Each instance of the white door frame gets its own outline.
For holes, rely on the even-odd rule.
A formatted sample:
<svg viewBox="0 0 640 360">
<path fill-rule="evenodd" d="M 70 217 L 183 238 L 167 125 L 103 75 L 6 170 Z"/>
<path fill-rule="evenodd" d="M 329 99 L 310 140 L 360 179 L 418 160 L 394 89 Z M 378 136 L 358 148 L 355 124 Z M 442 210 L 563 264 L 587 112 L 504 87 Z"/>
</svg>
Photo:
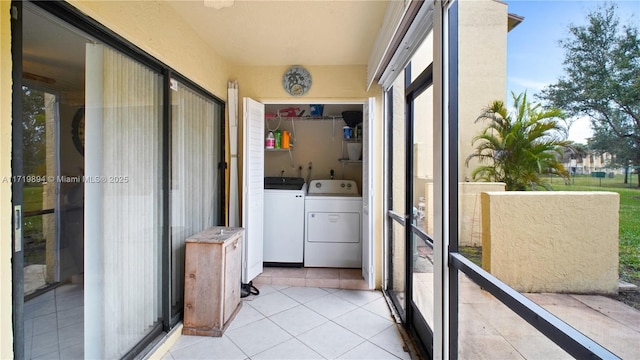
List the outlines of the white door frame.
<svg viewBox="0 0 640 360">
<path fill-rule="evenodd" d="M 376 248 L 374 232 L 375 211 L 378 211 L 373 200 L 374 196 L 373 191 L 374 187 L 371 181 L 369 191 L 369 197 L 367 213 L 368 219 L 362 222 L 364 228 L 367 223 L 370 230 L 366 232 L 362 229 L 362 234 L 369 233 L 369 239 L 362 239 L 363 243 L 363 249 L 365 248 L 364 241 L 368 241 L 370 246 L 370 250 L 366 260 L 363 252 L 363 269 L 365 268 L 364 264 L 365 260 L 370 266 L 367 276 L 363 273 L 367 286 L 371 289 L 375 289 L 375 280 L 377 272 L 376 265 Z M 272 99 L 264 98 L 255 100 L 265 105 L 292 104 L 340 104 L 351 105 L 355 104 L 369 107 L 370 116 L 368 125 L 373 125 L 375 113 L 375 97 L 356 99 L 316 99 L 312 98 L 296 99 Z M 369 177 L 373 179 L 375 173 L 373 143 L 375 132 L 375 126 L 369 126 L 369 137 L 368 145 L 370 149 L 368 160 L 363 158 L 363 171 L 365 160 L 369 164 L 368 169 Z M 243 128 L 243 132 L 246 132 L 246 128 Z"/>
</svg>

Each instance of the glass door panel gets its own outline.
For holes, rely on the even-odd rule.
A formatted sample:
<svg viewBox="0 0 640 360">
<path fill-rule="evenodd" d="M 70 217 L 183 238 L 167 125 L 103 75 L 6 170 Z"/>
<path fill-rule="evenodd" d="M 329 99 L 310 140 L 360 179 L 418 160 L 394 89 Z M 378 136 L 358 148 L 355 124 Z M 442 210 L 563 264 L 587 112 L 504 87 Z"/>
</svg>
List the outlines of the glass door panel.
<svg viewBox="0 0 640 360">
<path fill-rule="evenodd" d="M 59 277 L 58 256 L 58 235 L 55 210 L 57 201 L 55 176 L 56 172 L 56 160 L 55 121 L 57 117 L 56 97 L 34 87 L 23 86 L 23 163 L 24 177 L 13 180 L 23 182 L 24 216 L 24 294 L 27 300 L 57 281 Z"/>
<path fill-rule="evenodd" d="M 108 46 L 97 44 L 86 44 L 86 70 L 87 74 L 86 93 L 86 170 L 85 193 L 87 208 L 85 212 L 85 225 L 87 261 L 85 265 L 85 323 L 93 326 L 85 326 L 85 358 L 119 358 L 125 356 L 142 339 L 160 326 L 162 297 L 161 278 L 162 221 L 164 208 L 162 197 L 162 75 Z"/>
<path fill-rule="evenodd" d="M 171 137 L 172 154 L 171 207 L 172 279 L 172 317 L 182 312 L 184 289 L 184 265 L 185 243 L 187 238 L 214 225 L 220 225 L 221 212 L 219 197 L 219 189 L 222 182 L 217 166 L 221 159 L 221 132 L 222 106 L 194 91 L 179 82 L 177 90 L 171 92 L 172 126 Z"/>
<path fill-rule="evenodd" d="M 38 90 L 42 87 L 28 82 L 23 87 L 23 155 L 24 176 L 14 179 L 23 183 L 25 233 L 24 234 L 25 252 L 25 269 L 24 273 L 25 289 L 25 298 L 30 299 L 49 289 L 51 285 L 62 282 L 81 283 L 84 261 L 83 216 L 84 202 L 82 181 L 84 162 L 82 157 L 75 149 L 71 150 L 62 144 L 72 137 L 71 132 L 61 134 L 60 128 L 69 129 L 77 106 L 66 101 L 59 101 L 60 97 L 43 90 Z M 80 107 L 80 115 L 83 115 L 84 108 Z"/>
<path fill-rule="evenodd" d="M 82 358 L 84 354 L 83 346 L 84 324 L 84 152 L 84 44 L 90 40 L 86 35 L 54 18 L 28 2 L 24 2 L 22 33 L 22 113 L 24 178 L 15 179 L 24 183 L 24 279 L 23 338 L 25 358 Z"/>
<path fill-rule="evenodd" d="M 387 92 L 387 104 L 391 118 L 389 129 L 389 166 L 390 170 L 388 176 L 390 198 L 389 203 L 389 259 L 390 265 L 388 287 L 396 306 L 404 319 L 406 308 L 406 239 L 404 223 L 405 214 L 406 177 L 405 172 L 406 166 L 404 146 L 406 138 L 404 88 L 404 77 L 402 73 L 395 81 L 390 91 Z"/>
<path fill-rule="evenodd" d="M 413 200 L 413 212 L 411 217 L 412 221 L 413 233 L 411 238 L 413 279 L 412 299 L 420 313 L 433 330 L 434 279 L 433 274 L 434 259 L 433 254 L 434 213 L 433 178 L 434 174 L 433 143 L 433 94 L 432 87 L 429 87 L 412 102 L 413 116 L 412 126 L 413 138 Z"/>
</svg>

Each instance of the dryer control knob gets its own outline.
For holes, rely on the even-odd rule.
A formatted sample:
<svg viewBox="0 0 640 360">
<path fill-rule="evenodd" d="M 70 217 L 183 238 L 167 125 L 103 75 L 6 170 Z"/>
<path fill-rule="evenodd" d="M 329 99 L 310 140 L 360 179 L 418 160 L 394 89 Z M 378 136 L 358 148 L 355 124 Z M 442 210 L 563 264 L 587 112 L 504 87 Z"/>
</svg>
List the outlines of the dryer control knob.
<svg viewBox="0 0 640 360">
<path fill-rule="evenodd" d="M 316 188 L 319 188 L 323 185 L 321 183 L 317 182 L 315 185 Z"/>
<path fill-rule="evenodd" d="M 346 184 L 342 183 L 340 184 L 341 188 L 344 188 L 346 186 L 344 185 Z"/>
</svg>

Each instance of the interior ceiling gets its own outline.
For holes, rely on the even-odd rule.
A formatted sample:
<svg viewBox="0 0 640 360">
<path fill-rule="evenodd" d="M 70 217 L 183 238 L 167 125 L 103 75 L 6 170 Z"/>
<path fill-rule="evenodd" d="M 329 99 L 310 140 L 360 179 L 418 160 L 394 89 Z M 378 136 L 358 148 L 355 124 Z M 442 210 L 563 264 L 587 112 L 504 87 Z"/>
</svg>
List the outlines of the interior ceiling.
<svg viewBox="0 0 640 360">
<path fill-rule="evenodd" d="M 241 0 L 231 1 L 203 0 L 184 1 L 166 0 L 216 52 L 231 64 L 262 66 L 295 65 L 363 65 L 367 63 L 389 0 L 356 0 L 258 1 Z M 228 7 L 216 9 L 217 5 Z"/>
<path fill-rule="evenodd" d="M 27 5 L 23 14 L 23 78 L 27 81 L 31 81 L 47 89 L 65 92 L 83 90 L 84 85 L 85 44 L 89 41 L 87 37 L 76 31 L 72 31 L 64 27 L 50 16 L 37 9 L 33 6 Z"/>
<path fill-rule="evenodd" d="M 216 52 L 231 64 L 260 66 L 303 65 L 366 65 L 384 15 L 389 0 L 310 0 L 306 1 L 236 0 L 197 0 L 190 1 L 162 0 L 167 2 Z M 84 78 L 85 44 L 90 41 L 88 36 L 67 26 L 37 8 L 26 3 L 24 15 L 23 42 L 23 68 L 25 80 L 51 90 L 66 92 L 79 92 L 80 96 L 84 88 Z M 232 5 L 218 9 L 210 5 Z"/>
</svg>

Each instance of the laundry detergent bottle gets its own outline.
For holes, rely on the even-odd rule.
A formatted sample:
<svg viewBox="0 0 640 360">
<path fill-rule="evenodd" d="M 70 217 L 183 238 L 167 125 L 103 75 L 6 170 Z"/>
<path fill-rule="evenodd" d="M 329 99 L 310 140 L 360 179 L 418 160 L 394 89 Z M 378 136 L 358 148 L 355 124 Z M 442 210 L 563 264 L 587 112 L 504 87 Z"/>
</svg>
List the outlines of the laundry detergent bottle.
<svg viewBox="0 0 640 360">
<path fill-rule="evenodd" d="M 270 131 L 267 136 L 267 137 L 265 141 L 265 147 L 268 149 L 273 149 L 275 145 L 275 138 L 273 132 Z"/>
<path fill-rule="evenodd" d="M 274 133 L 275 139 L 275 144 L 274 144 L 276 149 L 282 148 L 281 147 L 281 139 L 282 133 L 280 130 L 276 130 Z"/>
</svg>

